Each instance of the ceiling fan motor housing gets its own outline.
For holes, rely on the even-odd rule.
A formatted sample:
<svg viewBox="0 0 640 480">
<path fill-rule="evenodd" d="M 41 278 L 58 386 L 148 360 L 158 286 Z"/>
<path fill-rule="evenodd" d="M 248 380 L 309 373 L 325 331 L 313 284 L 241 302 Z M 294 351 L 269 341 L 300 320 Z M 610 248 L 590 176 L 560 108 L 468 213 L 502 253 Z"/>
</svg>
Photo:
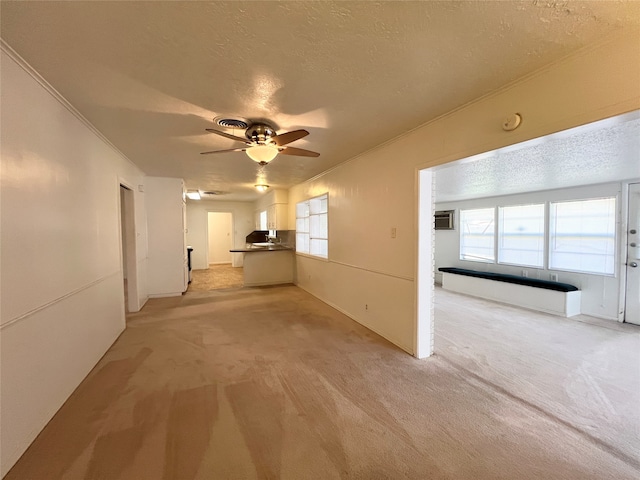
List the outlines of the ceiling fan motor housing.
<svg viewBox="0 0 640 480">
<path fill-rule="evenodd" d="M 248 127 L 245 134 L 248 140 L 255 143 L 259 144 L 263 144 L 270 143 L 272 137 L 277 135 L 274 129 L 270 126 L 266 124 L 259 123 L 253 124 Z"/>
</svg>

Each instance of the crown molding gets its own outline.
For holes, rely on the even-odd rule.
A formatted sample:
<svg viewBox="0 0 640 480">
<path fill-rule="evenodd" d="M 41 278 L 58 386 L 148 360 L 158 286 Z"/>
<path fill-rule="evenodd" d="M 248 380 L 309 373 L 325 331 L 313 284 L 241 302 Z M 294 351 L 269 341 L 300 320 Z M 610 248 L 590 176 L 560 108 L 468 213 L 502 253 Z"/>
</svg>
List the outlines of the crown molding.
<svg viewBox="0 0 640 480">
<path fill-rule="evenodd" d="M 113 150 L 118 155 L 144 174 L 143 170 L 133 162 L 101 132 L 84 116 L 59 92 L 45 79 L 22 57 L 7 43 L 4 39 L 0 38 L 0 50 L 9 57 L 30 76 L 37 82 L 55 99 L 81 122 L 103 142 Z"/>
</svg>

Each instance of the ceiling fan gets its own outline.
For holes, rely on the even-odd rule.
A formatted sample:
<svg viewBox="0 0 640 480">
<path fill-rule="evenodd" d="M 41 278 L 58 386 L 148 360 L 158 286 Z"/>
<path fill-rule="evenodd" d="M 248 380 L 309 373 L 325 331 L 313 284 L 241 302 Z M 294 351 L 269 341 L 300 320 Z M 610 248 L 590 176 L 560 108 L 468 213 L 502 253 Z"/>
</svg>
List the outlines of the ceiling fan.
<svg viewBox="0 0 640 480">
<path fill-rule="evenodd" d="M 279 134 L 276 133 L 274 128 L 264 123 L 255 123 L 247 127 L 244 138 L 226 133 L 218 130 L 207 128 L 206 131 L 237 141 L 243 142 L 247 146 L 240 148 L 203 152 L 202 155 L 241 151 L 246 152 L 250 159 L 262 165 L 266 165 L 279 154 L 299 156 L 318 157 L 319 153 L 303 149 L 288 146 L 288 144 L 309 135 L 308 131 L 301 129 Z"/>
</svg>

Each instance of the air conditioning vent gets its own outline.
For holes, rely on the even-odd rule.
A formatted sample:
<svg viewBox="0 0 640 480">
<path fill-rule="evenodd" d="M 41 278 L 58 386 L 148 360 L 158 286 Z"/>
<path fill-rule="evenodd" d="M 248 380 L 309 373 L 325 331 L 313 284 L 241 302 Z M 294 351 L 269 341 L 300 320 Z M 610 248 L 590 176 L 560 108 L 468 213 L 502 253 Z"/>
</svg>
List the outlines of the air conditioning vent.
<svg viewBox="0 0 640 480">
<path fill-rule="evenodd" d="M 249 124 L 245 119 L 240 118 L 236 118 L 225 116 L 218 116 L 213 119 L 214 123 L 224 128 L 229 128 L 245 130 L 248 128 Z"/>
<path fill-rule="evenodd" d="M 454 230 L 454 210 L 447 210 L 445 211 L 436 211 L 435 213 L 434 228 L 437 230 Z"/>
<path fill-rule="evenodd" d="M 208 197 L 225 195 L 229 194 L 229 192 L 221 191 L 201 191 L 200 193 L 202 197 Z"/>
</svg>

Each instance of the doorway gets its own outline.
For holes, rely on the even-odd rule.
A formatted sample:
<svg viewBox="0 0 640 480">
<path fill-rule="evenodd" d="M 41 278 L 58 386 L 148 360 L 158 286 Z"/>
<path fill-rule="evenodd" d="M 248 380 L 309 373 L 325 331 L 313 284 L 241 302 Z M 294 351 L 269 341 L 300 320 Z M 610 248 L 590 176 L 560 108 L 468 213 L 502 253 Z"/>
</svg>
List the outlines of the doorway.
<svg viewBox="0 0 640 480">
<path fill-rule="evenodd" d="M 624 322 L 640 325 L 640 183 L 629 184 L 628 219 L 627 227 L 626 265 L 625 315 Z"/>
<path fill-rule="evenodd" d="M 208 212 L 208 265 L 232 264 L 232 255 L 230 251 L 233 247 L 233 215 L 229 212 Z"/>
<path fill-rule="evenodd" d="M 120 184 L 120 214 L 122 263 L 125 312 L 135 312 L 139 311 L 137 268 L 136 260 L 137 256 L 136 249 L 136 242 L 135 219 L 134 196 L 133 191 L 127 186 Z"/>
<path fill-rule="evenodd" d="M 200 269 L 192 271 L 192 281 L 189 287 L 189 291 L 200 292 L 231 288 L 241 288 L 243 284 L 243 267 L 234 267 L 234 257 L 230 250 L 234 248 L 234 216 L 232 212 L 225 212 L 207 211 L 206 216 L 206 238 L 204 247 L 206 263 L 206 269 Z"/>
<path fill-rule="evenodd" d="M 558 281 L 558 270 L 567 283 L 577 282 L 582 291 L 581 313 L 608 320 L 623 321 L 623 312 L 625 322 L 640 324 L 640 208 L 637 157 L 633 154 L 640 125 L 640 110 L 537 138 L 419 171 L 419 234 L 417 283 L 418 287 L 418 311 L 421 318 L 428 318 L 430 291 L 428 281 L 442 278 L 437 267 L 455 267 L 497 272 L 549 281 Z M 586 257 L 593 251 L 609 262 L 615 263 L 616 276 L 606 271 L 594 271 L 578 268 L 551 268 L 548 230 L 542 249 L 538 238 L 535 251 L 542 256 L 542 264 L 519 261 L 501 261 L 499 229 L 494 228 L 493 239 L 481 239 L 483 249 L 490 240 L 494 257 L 486 261 L 461 259 L 460 226 L 453 223 L 453 229 L 440 229 L 434 233 L 433 205 L 439 210 L 492 209 L 496 218 L 500 218 L 499 206 L 511 199 L 514 205 L 545 205 L 544 223 L 548 229 L 551 199 L 558 204 L 581 200 L 611 198 L 624 199 L 625 205 L 617 209 L 629 217 L 627 228 L 607 235 L 612 240 L 603 247 L 590 243 L 581 250 L 574 251 Z M 624 246 L 615 257 L 610 252 L 610 244 Z M 435 268 L 428 253 L 435 242 Z M 530 241 L 518 251 L 534 250 Z M 625 202 L 628 184 L 628 210 Z M 423 351 L 434 352 L 432 345 Z M 426 174 L 430 169 L 434 178 Z"/>
</svg>

